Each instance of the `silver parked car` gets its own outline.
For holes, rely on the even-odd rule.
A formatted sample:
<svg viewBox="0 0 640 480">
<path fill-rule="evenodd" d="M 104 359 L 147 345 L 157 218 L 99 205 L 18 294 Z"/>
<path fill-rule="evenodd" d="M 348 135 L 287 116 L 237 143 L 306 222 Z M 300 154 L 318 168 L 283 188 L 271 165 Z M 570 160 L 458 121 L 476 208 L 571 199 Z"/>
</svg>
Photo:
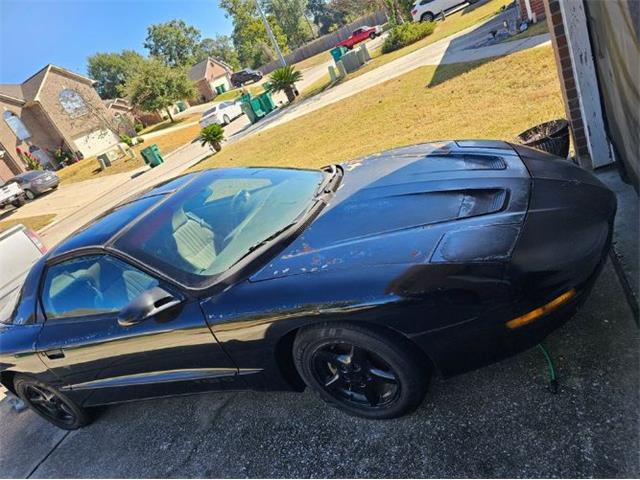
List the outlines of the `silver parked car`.
<svg viewBox="0 0 640 480">
<path fill-rule="evenodd" d="M 55 189 L 59 186 L 60 179 L 54 172 L 46 171 L 30 171 L 19 174 L 7 181 L 7 184 L 15 183 L 19 185 L 24 191 L 25 196 L 28 200 L 32 200 L 38 196 L 51 189 Z"/>
</svg>

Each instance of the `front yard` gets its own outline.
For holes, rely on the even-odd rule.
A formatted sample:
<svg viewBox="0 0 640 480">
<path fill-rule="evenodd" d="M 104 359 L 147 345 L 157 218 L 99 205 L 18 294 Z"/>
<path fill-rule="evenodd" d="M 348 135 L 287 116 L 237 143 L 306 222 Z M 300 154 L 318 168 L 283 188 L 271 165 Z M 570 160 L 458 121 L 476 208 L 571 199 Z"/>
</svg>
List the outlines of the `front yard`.
<svg viewBox="0 0 640 480">
<path fill-rule="evenodd" d="M 154 137 L 143 143 L 132 147 L 137 157 L 133 159 L 122 159 L 114 162 L 112 166 L 106 170 L 100 172 L 98 162 L 95 157 L 91 157 L 64 168 L 56 172 L 63 183 L 67 184 L 97 178 L 104 176 L 131 171 L 146 166 L 139 151 L 153 144 L 157 144 L 164 157 L 178 148 L 189 143 L 195 139 L 200 131 L 199 124 L 195 124 Z"/>
<path fill-rule="evenodd" d="M 551 47 L 540 47 L 500 58 L 467 63 L 422 67 L 304 116 L 224 147 L 222 151 L 201 163 L 197 168 L 205 168 L 244 165 L 275 165 L 308 168 L 314 168 L 395 147 L 432 140 L 456 138 L 491 138 L 511 140 L 520 132 L 538 123 L 563 116 L 564 111 L 553 53 Z"/>
<path fill-rule="evenodd" d="M 500 12 L 501 8 L 511 3 L 514 0 L 489 0 L 470 5 L 459 11 L 446 17 L 446 21 L 437 21 L 434 33 L 410 45 L 383 55 L 380 48 L 370 51 L 372 60 L 361 68 L 347 75 L 341 82 L 357 77 L 394 60 L 420 49 L 491 18 Z M 330 81 L 329 73 L 312 84 L 302 94 L 305 98 L 329 87 Z M 313 59 L 315 63 L 320 63 L 320 58 L 324 61 L 331 59 L 329 54 L 325 52 L 326 58 L 319 54 L 296 65 L 300 69 L 307 62 Z"/>
</svg>

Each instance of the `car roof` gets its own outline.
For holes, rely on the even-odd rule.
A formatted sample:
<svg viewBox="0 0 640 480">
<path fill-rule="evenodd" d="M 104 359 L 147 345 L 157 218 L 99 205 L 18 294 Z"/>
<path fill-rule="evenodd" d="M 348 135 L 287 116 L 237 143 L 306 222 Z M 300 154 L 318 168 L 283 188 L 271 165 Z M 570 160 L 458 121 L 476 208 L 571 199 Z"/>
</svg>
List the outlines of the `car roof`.
<svg viewBox="0 0 640 480">
<path fill-rule="evenodd" d="M 28 171 L 17 174 L 12 178 L 28 178 L 35 177 L 39 175 L 47 173 L 46 171 Z"/>
<path fill-rule="evenodd" d="M 72 234 L 48 252 L 47 258 L 57 257 L 78 249 L 103 246 L 111 238 L 144 213 L 149 209 L 195 177 L 199 174 L 197 172 L 183 175 L 157 185 L 120 203 Z"/>
</svg>

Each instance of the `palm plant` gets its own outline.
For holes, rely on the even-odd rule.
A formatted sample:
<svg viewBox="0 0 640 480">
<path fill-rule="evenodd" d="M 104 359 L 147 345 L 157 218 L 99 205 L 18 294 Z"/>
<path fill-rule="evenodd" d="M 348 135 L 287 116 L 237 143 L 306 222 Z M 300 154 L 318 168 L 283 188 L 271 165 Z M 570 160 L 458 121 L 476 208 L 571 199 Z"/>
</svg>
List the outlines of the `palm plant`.
<svg viewBox="0 0 640 480">
<path fill-rule="evenodd" d="M 291 102 L 295 99 L 296 94 L 295 83 L 302 80 L 302 72 L 295 70 L 294 66 L 288 65 L 290 66 L 284 66 L 274 70 L 269 79 L 269 90 L 275 93 L 275 92 L 284 91 L 287 96 L 288 101 Z"/>
<path fill-rule="evenodd" d="M 221 143 L 224 138 L 224 130 L 222 126 L 218 124 L 212 124 L 203 128 L 200 133 L 198 139 L 201 143 L 202 146 L 208 145 L 211 149 L 217 152 L 221 151 L 222 148 Z"/>
</svg>

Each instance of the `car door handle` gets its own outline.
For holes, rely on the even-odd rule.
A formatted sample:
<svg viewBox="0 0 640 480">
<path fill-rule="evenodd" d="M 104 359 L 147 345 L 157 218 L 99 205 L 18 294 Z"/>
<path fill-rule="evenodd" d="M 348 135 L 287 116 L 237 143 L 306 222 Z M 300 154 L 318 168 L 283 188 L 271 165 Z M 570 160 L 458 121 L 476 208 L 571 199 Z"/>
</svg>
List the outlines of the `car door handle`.
<svg viewBox="0 0 640 480">
<path fill-rule="evenodd" d="M 66 356 L 65 355 L 62 349 L 52 349 L 54 350 L 49 350 L 44 352 L 44 355 L 48 358 L 52 360 L 64 358 Z"/>
</svg>

